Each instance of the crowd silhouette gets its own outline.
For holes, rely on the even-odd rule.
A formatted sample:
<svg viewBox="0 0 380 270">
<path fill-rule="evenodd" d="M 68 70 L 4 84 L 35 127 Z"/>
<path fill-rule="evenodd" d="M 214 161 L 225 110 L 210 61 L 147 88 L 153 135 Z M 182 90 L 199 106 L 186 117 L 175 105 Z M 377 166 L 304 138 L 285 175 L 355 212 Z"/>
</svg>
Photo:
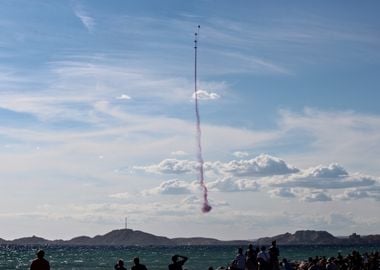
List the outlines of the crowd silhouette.
<svg viewBox="0 0 380 270">
<path fill-rule="evenodd" d="M 242 258 L 242 249 L 239 247 L 236 257 L 226 267 L 222 266 L 217 268 L 217 270 L 227 269 L 230 270 L 379 270 L 379 261 L 380 259 L 378 251 L 375 251 L 370 253 L 366 252 L 362 254 L 355 250 L 343 257 L 341 253 L 338 253 L 336 257 L 331 257 L 327 258 L 324 256 L 309 257 L 306 261 L 290 261 L 286 258 L 282 258 L 281 262 L 279 261 L 280 251 L 275 241 L 273 241 L 271 246 L 267 250 L 265 246 L 258 247 L 254 248 L 253 245 L 249 245 L 244 257 L 245 261 Z"/>
<path fill-rule="evenodd" d="M 244 253 L 242 248 L 238 248 L 237 253 L 233 260 L 225 266 L 219 266 L 215 270 L 379 270 L 379 252 L 375 251 L 370 253 L 366 252 L 362 254 L 355 250 L 345 256 L 340 253 L 335 257 L 330 257 L 320 256 L 310 257 L 304 261 L 291 261 L 284 257 L 280 262 L 280 250 L 274 240 L 268 249 L 264 246 L 258 247 L 254 247 L 251 243 Z M 50 270 L 50 263 L 44 258 L 45 252 L 39 249 L 36 254 L 37 258 L 32 261 L 30 266 L 30 270 Z M 183 270 L 184 264 L 188 261 L 188 257 L 176 254 L 171 257 L 171 262 L 168 266 L 168 270 Z M 133 265 L 129 268 L 132 270 L 149 270 L 146 266 L 140 263 L 139 257 L 133 258 Z M 114 266 L 114 270 L 127 270 L 123 259 L 119 259 Z M 214 270 L 213 266 L 208 266 L 209 270 Z"/>
</svg>

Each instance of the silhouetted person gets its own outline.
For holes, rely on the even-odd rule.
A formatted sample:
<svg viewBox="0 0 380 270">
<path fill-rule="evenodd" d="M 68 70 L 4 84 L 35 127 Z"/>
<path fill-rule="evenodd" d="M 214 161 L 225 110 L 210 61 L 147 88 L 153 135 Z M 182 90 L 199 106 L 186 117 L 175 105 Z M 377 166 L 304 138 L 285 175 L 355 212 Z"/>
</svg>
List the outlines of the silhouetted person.
<svg viewBox="0 0 380 270">
<path fill-rule="evenodd" d="M 332 258 L 329 258 L 325 267 L 326 270 L 337 270 L 338 268 L 338 267 L 335 262 L 335 258 L 334 257 L 330 257 Z"/>
<path fill-rule="evenodd" d="M 259 270 L 269 270 L 270 257 L 269 253 L 266 252 L 266 247 L 262 245 L 261 250 L 257 255 L 258 267 Z"/>
<path fill-rule="evenodd" d="M 288 262 L 286 258 L 283 258 L 282 261 L 282 269 L 285 270 L 293 270 L 293 269 L 292 265 Z"/>
<path fill-rule="evenodd" d="M 230 269 L 235 270 L 244 270 L 245 268 L 245 256 L 243 254 L 243 250 L 242 248 L 238 248 L 238 252 L 235 258 L 232 262 L 230 268 Z"/>
<path fill-rule="evenodd" d="M 124 266 L 124 261 L 121 259 L 119 259 L 117 263 L 114 267 L 115 270 L 127 270 Z"/>
<path fill-rule="evenodd" d="M 135 257 L 133 261 L 134 263 L 134 264 L 131 268 L 131 270 L 147 270 L 146 266 L 144 264 L 140 264 L 139 258 L 137 257 Z"/>
<path fill-rule="evenodd" d="M 277 246 L 276 241 L 275 239 L 273 242 L 272 240 L 272 245 L 268 250 L 270 257 L 270 269 L 273 270 L 279 270 L 279 262 L 278 258 L 280 254 L 279 249 Z"/>
<path fill-rule="evenodd" d="M 43 250 L 39 250 L 36 254 L 37 255 L 37 259 L 33 260 L 30 267 L 30 270 L 50 270 L 50 266 L 49 262 L 45 259 L 44 258 L 45 253 Z"/>
<path fill-rule="evenodd" d="M 245 266 L 247 270 L 257 270 L 257 253 L 255 249 L 254 249 L 252 244 L 249 244 L 249 246 L 245 254 L 246 258 L 246 262 Z"/>
<path fill-rule="evenodd" d="M 172 256 L 172 263 L 168 265 L 168 269 L 171 270 L 182 270 L 182 267 L 188 259 L 186 256 L 177 255 L 173 255 L 175 256 Z"/>
</svg>

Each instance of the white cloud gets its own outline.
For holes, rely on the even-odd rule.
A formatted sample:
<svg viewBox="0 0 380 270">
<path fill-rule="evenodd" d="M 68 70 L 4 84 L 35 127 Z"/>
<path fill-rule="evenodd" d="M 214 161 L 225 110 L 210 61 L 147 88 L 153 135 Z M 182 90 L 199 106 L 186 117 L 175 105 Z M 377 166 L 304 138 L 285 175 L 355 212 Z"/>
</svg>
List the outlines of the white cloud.
<svg viewBox="0 0 380 270">
<path fill-rule="evenodd" d="M 326 192 L 318 191 L 314 192 L 312 192 L 303 196 L 302 199 L 303 201 L 310 202 L 323 202 L 332 201 L 332 199 L 330 195 L 326 194 Z"/>
<path fill-rule="evenodd" d="M 134 169 L 139 170 L 143 170 L 147 172 L 153 173 L 170 174 L 180 174 L 194 172 L 198 165 L 198 162 L 186 160 L 170 159 L 166 159 L 155 165 L 145 166 L 134 166 Z"/>
<path fill-rule="evenodd" d="M 297 197 L 296 196 L 296 194 L 291 190 L 293 189 L 283 188 L 276 188 L 271 190 L 268 192 L 272 195 L 270 196 L 276 197 L 293 198 Z"/>
<path fill-rule="evenodd" d="M 211 92 L 209 92 L 205 90 L 197 90 L 197 98 L 200 100 L 215 100 L 220 98 L 220 97 L 217 93 Z M 195 99 L 195 93 L 193 93 L 192 98 Z"/>
<path fill-rule="evenodd" d="M 125 94 L 121 94 L 121 95 L 116 97 L 116 99 L 121 100 L 130 100 L 131 98 L 131 97 Z"/>
<path fill-rule="evenodd" d="M 334 163 L 335 164 L 331 164 L 327 167 L 322 166 L 318 166 L 314 168 L 312 168 L 306 171 L 306 174 L 309 176 L 319 178 L 333 178 L 344 177 L 349 176 L 347 172 L 343 167 L 338 164 Z"/>
<path fill-rule="evenodd" d="M 278 175 L 297 173 L 300 170 L 290 165 L 286 164 L 284 160 L 268 155 L 262 154 L 253 159 L 247 160 L 234 160 L 227 163 L 219 164 L 215 165 L 220 166 L 222 171 L 236 176 L 265 176 Z"/>
<path fill-rule="evenodd" d="M 188 194 L 192 193 L 195 189 L 199 188 L 199 185 L 195 182 L 190 183 L 183 181 L 175 179 L 165 181 L 161 183 L 158 187 L 147 190 L 144 190 L 142 193 L 145 195 L 154 195 L 158 194 L 167 195 L 177 195 Z"/>
<path fill-rule="evenodd" d="M 368 176 L 364 176 L 359 174 L 355 174 L 351 175 L 342 167 L 335 163 L 327 166 L 320 165 L 316 167 L 313 167 L 295 174 L 283 177 L 279 177 L 268 181 L 269 185 L 276 187 L 295 188 L 324 189 L 340 189 L 356 187 L 369 186 L 376 184 L 376 180 Z"/>
<path fill-rule="evenodd" d="M 287 164 L 281 159 L 268 155 L 262 154 L 253 159 L 247 160 L 235 160 L 225 163 L 219 161 L 213 162 L 205 162 L 204 167 L 205 171 L 212 171 L 218 174 L 229 176 L 259 177 L 268 176 L 290 174 L 299 172 L 299 169 Z M 188 160 L 166 159 L 157 164 L 146 166 L 135 166 L 134 168 L 138 170 L 142 170 L 153 173 L 180 174 L 194 172 L 198 169 L 198 162 Z"/>
<path fill-rule="evenodd" d="M 207 187 L 211 190 L 223 192 L 231 192 L 250 191 L 258 191 L 260 187 L 260 185 L 256 182 L 258 181 L 243 179 L 238 179 L 236 180 L 232 178 L 225 178 L 223 179 L 207 183 Z"/>
<path fill-rule="evenodd" d="M 331 196 L 320 190 L 343 190 L 351 188 L 375 187 L 377 182 L 375 178 L 357 173 L 352 175 L 343 167 L 335 163 L 325 166 L 320 165 L 303 170 L 299 169 L 287 164 L 284 160 L 271 156 L 262 154 L 253 159 L 247 160 L 235 160 L 224 163 L 219 161 L 213 162 L 205 162 L 204 167 L 208 180 L 207 185 L 210 190 L 224 192 L 233 192 L 256 191 L 267 188 L 270 195 L 275 197 L 294 198 L 299 198 L 304 201 L 310 202 L 317 201 L 329 201 L 333 199 L 347 200 L 350 196 L 354 197 L 355 193 L 348 193 Z M 197 162 L 188 160 L 166 159 L 157 164 L 148 166 L 135 166 L 134 169 L 159 174 L 186 174 L 195 173 L 197 168 Z M 156 193 L 164 193 L 172 187 L 178 188 L 180 192 L 188 192 L 187 186 L 182 183 L 170 182 L 156 189 Z M 377 198 L 376 193 L 358 193 L 363 199 L 366 194 L 368 198 Z"/>
<path fill-rule="evenodd" d="M 377 201 L 380 201 L 380 185 L 379 182 L 376 186 L 360 188 L 356 188 L 345 190 L 343 194 L 336 195 L 336 199 L 341 200 L 346 200 L 346 201 L 350 200 L 369 199 L 373 199 Z"/>
</svg>

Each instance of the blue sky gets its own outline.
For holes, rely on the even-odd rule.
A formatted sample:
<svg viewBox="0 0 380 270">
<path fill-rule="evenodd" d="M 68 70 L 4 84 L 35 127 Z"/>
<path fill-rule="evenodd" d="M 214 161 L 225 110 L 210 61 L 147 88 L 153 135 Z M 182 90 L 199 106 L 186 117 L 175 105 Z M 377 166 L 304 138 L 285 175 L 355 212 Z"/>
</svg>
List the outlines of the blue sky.
<svg viewBox="0 0 380 270">
<path fill-rule="evenodd" d="M 265 1 L 71 1 L 20 1 L 2 1 L 0 16 L 0 223 L 3 230 L 1 238 L 10 239 L 34 234 L 51 239 L 100 234 L 122 227 L 126 215 L 132 228 L 167 236 L 203 236 L 224 239 L 249 239 L 302 229 L 326 230 L 337 235 L 378 233 L 380 189 L 379 170 L 380 142 L 379 75 L 380 65 L 379 2 L 327 1 L 269 3 Z M 206 215 L 200 211 L 202 197 L 197 178 L 193 84 L 194 55 L 193 40 L 197 25 L 201 25 L 198 56 L 199 93 L 206 181 L 213 210 Z"/>
</svg>

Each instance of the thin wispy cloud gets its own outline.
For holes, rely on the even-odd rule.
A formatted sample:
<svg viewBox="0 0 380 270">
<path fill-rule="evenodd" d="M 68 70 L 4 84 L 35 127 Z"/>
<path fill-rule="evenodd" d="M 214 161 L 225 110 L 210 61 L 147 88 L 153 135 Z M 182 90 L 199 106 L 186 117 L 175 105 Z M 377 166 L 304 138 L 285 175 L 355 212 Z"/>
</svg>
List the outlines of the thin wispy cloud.
<svg viewBox="0 0 380 270">
<path fill-rule="evenodd" d="M 76 4 L 73 8 L 74 13 L 79 19 L 85 28 L 91 33 L 94 31 L 96 24 L 95 19 L 89 15 L 88 11 L 86 11 L 82 5 Z"/>
<path fill-rule="evenodd" d="M 248 152 L 240 151 L 236 151 L 232 153 L 235 157 L 243 159 L 241 158 L 245 158 L 249 156 L 249 153 Z"/>
</svg>

